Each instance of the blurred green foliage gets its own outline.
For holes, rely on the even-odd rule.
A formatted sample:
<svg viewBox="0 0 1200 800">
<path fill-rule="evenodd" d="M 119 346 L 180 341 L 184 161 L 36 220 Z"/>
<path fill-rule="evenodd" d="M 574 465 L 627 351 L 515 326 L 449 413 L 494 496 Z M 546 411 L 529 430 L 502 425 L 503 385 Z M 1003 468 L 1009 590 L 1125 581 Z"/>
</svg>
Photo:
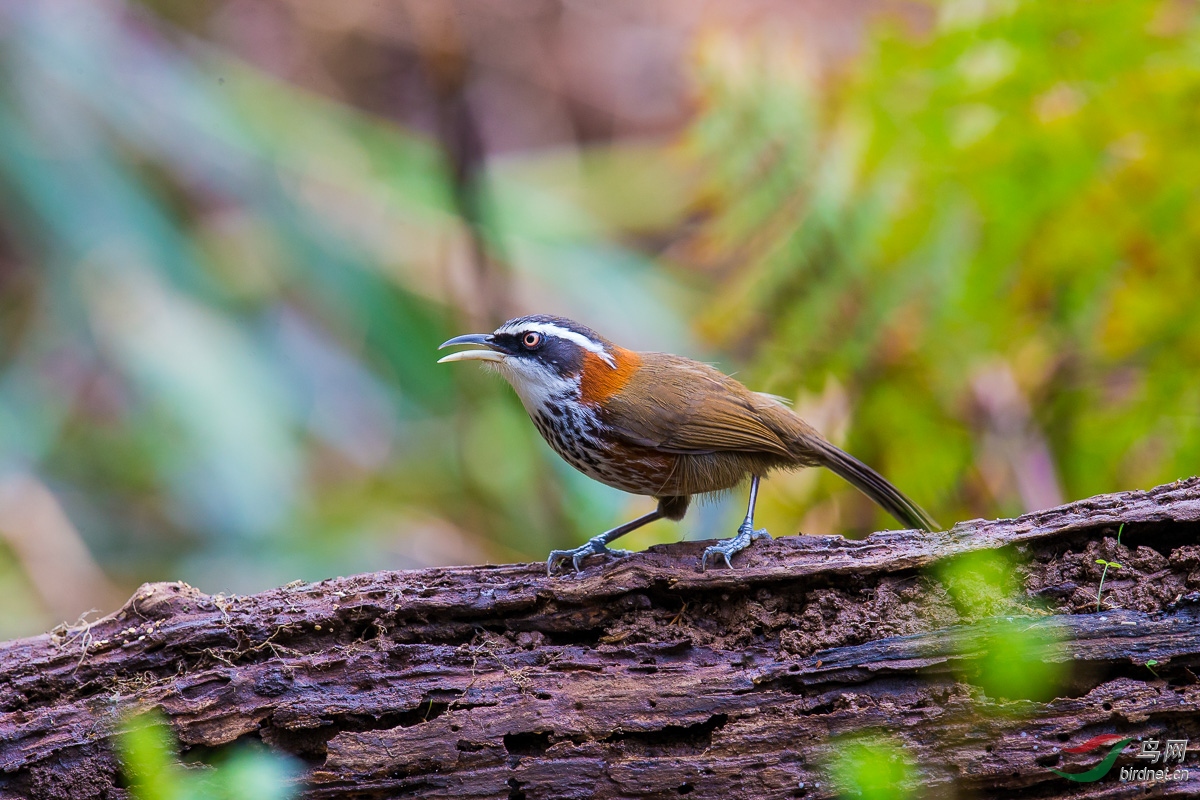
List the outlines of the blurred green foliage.
<svg viewBox="0 0 1200 800">
<path fill-rule="evenodd" d="M 915 796 L 917 769 L 901 745 L 887 737 L 867 732 L 861 732 L 833 739 L 834 753 L 827 767 L 833 784 L 839 791 L 839 796 L 846 798 L 861 798 L 865 800 L 901 800 Z"/>
<path fill-rule="evenodd" d="M 946 589 L 960 617 L 967 620 L 975 620 L 1013 611 L 1016 607 L 1014 601 L 1020 589 L 1013 564 L 1003 550 L 980 550 L 938 562 L 937 578 Z"/>
<path fill-rule="evenodd" d="M 116 742 L 132 798 L 136 800 L 287 800 L 295 794 L 292 782 L 296 772 L 284 758 L 263 748 L 239 747 L 222 757 L 217 764 L 187 768 L 179 765 L 169 727 L 159 714 L 143 714 L 128 721 Z"/>
<path fill-rule="evenodd" d="M 843 75 L 812 77 L 793 42 L 756 48 L 722 38 L 709 46 L 704 63 L 708 102 L 688 144 L 706 163 L 712 221 L 692 249 L 724 278 L 726 286 L 704 322 L 710 336 L 756 358 L 748 378 L 770 392 L 817 394 L 834 375 L 849 398 L 848 446 L 945 520 L 1022 510 L 1066 498 L 1160 483 L 1195 473 L 1200 460 L 1200 269 L 1199 149 L 1194 135 L 1200 124 L 1200 26 L 1194 6 L 1176 0 L 1042 3 L 1020 0 L 936 3 L 932 28 L 915 32 L 885 26 Z"/>
<path fill-rule="evenodd" d="M 1061 653 L 1060 637 L 1051 621 L 1041 618 L 1046 612 L 1029 602 L 1020 584 L 1018 570 L 1005 551 L 975 551 L 940 563 L 935 575 L 949 594 L 961 621 L 955 649 L 966 656 L 961 667 L 961 679 L 981 690 L 989 702 L 979 707 L 1008 712 L 1019 711 L 1020 707 L 995 702 L 1006 700 L 1030 700 L 1045 701 L 1056 697 L 1067 676 L 1067 669 L 1062 660 L 1055 657 Z"/>
<path fill-rule="evenodd" d="M 1026 700 L 1046 702 L 1058 697 L 1067 676 L 1067 666 L 1057 656 L 1061 654 L 1060 636 L 1050 622 L 1028 617 L 1005 617 L 978 623 L 961 638 L 959 649 L 970 656 L 962 678 L 983 692 L 989 702 L 979 708 L 997 711 L 1021 712 L 1021 707 L 996 702 Z"/>
</svg>

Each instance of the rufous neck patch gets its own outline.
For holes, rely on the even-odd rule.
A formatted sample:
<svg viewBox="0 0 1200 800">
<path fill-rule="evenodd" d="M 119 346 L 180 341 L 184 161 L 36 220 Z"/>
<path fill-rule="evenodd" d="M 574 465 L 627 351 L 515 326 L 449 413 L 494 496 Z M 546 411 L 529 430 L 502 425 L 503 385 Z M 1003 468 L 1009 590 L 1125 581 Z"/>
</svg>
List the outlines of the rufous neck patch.
<svg viewBox="0 0 1200 800">
<path fill-rule="evenodd" d="M 617 367 L 612 367 L 597 355 L 590 352 L 585 352 L 580 386 L 581 400 L 586 403 L 601 404 L 613 395 L 622 390 L 641 364 L 640 356 L 636 352 L 613 346 L 610 354 Z"/>
</svg>

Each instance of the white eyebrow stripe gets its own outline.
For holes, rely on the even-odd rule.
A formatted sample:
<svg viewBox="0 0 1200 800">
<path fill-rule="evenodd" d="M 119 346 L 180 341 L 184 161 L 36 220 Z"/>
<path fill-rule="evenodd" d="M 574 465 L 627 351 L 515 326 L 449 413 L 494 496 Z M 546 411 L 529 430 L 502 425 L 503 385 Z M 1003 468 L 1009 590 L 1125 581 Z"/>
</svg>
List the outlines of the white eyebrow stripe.
<svg viewBox="0 0 1200 800">
<path fill-rule="evenodd" d="M 615 362 L 602 345 L 575 331 L 551 323 L 535 322 L 501 326 L 495 333 L 502 334 L 512 334 L 531 331 L 540 333 L 546 336 L 554 336 L 571 341 L 600 357 L 612 368 L 616 368 Z"/>
</svg>

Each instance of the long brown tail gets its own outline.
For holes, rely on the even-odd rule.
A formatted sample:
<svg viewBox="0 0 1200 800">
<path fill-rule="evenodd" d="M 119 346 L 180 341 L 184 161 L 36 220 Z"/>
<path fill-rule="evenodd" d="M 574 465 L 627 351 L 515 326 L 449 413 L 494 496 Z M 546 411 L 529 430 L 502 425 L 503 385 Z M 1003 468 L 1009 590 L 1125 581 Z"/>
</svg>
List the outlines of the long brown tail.
<svg viewBox="0 0 1200 800">
<path fill-rule="evenodd" d="M 932 531 L 941 530 L 939 524 L 925 511 L 874 470 L 857 459 L 824 440 L 817 437 L 808 437 L 807 443 L 820 463 L 853 485 L 899 521 L 911 528 Z"/>
</svg>

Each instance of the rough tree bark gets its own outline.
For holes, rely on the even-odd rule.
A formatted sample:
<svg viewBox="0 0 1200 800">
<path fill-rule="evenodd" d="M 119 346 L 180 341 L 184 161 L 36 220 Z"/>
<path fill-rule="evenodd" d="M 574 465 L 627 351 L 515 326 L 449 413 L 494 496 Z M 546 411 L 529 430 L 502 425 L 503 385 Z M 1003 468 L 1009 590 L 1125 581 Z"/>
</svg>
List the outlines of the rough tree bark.
<svg viewBox="0 0 1200 800">
<path fill-rule="evenodd" d="M 822 535 L 757 542 L 730 570 L 697 571 L 703 541 L 663 546 L 571 576 L 547 578 L 542 563 L 370 574 L 284 587 L 252 596 L 209 596 L 180 583 L 145 584 L 121 610 L 96 622 L 0 645 L 0 797 L 126 798 L 110 739 L 129 709 L 160 708 L 186 750 L 198 752 L 250 737 L 297 756 L 307 767 L 302 791 L 311 798 L 440 797 L 492 798 L 645 797 L 829 797 L 837 793 L 825 769 L 845 733 L 883 731 L 908 752 L 916 766 L 916 797 L 1188 797 L 1200 794 L 1200 504 L 1200 478 L 1150 490 L 1097 497 L 1013 520 L 967 522 L 935 535 L 890 531 L 857 542 Z M 1068 666 L 1068 678 L 1046 702 L 988 697 L 976 685 L 986 632 L 1011 618 L 1028 630 L 1053 633 L 1031 657 Z M 1190 739 L 1190 780 L 1176 783 L 1121 783 L 1115 771 L 1096 783 L 1072 783 L 1047 770 L 1082 771 L 1100 758 L 1062 752 L 1100 733 Z M 1014 565 L 1016 599 L 979 621 L 955 604 L 943 565 L 976 550 L 1005 554 Z M 1121 563 L 1106 576 L 1102 609 L 1098 611 L 1099 558 Z M 1131 745 L 1117 765 L 1143 766 Z"/>
</svg>

